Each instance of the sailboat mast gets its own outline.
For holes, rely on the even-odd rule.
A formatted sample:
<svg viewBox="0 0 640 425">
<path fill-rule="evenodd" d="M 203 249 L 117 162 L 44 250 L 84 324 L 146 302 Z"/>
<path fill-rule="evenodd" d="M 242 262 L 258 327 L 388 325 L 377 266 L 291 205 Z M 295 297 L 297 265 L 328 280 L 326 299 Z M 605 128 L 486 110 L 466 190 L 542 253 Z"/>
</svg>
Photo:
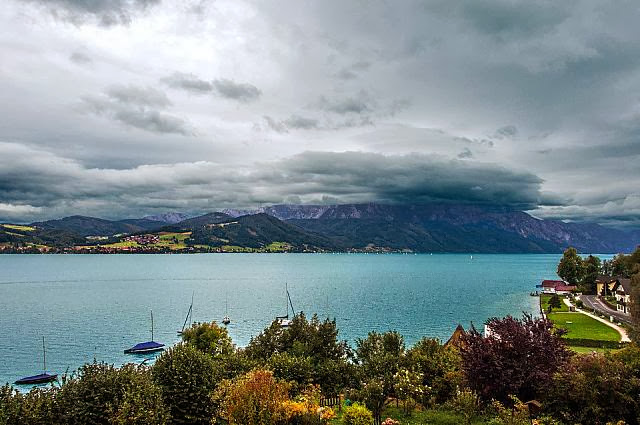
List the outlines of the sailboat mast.
<svg viewBox="0 0 640 425">
<path fill-rule="evenodd" d="M 43 372 L 46 373 L 46 355 L 45 340 L 44 335 L 42 339 L 43 345 Z"/>
<path fill-rule="evenodd" d="M 289 283 L 285 282 L 285 300 L 287 312 L 287 319 L 289 316 L 289 312 L 288 295 L 288 284 Z"/>
<path fill-rule="evenodd" d="M 154 339 L 154 331 L 153 314 L 151 309 L 151 341 L 155 340 Z"/>
</svg>

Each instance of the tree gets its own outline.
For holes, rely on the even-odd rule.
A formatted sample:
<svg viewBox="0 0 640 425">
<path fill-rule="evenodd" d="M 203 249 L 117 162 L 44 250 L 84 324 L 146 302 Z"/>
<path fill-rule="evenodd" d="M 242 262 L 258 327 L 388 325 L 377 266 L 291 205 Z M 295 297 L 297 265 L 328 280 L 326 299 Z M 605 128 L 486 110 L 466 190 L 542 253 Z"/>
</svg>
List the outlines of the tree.
<svg viewBox="0 0 640 425">
<path fill-rule="evenodd" d="M 395 385 L 395 389 L 398 399 L 402 401 L 405 415 L 409 415 L 416 403 L 422 399 L 429 389 L 423 385 L 423 376 L 420 372 L 416 372 L 406 368 L 402 368 L 394 375 Z"/>
<path fill-rule="evenodd" d="M 550 382 L 554 373 L 572 356 L 561 337 L 564 331 L 554 329 L 553 323 L 545 318 L 534 318 L 526 313 L 521 321 L 510 316 L 503 319 L 493 318 L 486 323 L 491 332 L 486 338 L 474 328 L 461 337 L 462 346 L 460 350 L 462 361 L 462 369 L 469 387 L 483 399 L 487 401 L 494 399 L 504 402 L 510 402 L 510 396 L 514 395 L 523 400 L 531 400 L 539 396 Z"/>
<path fill-rule="evenodd" d="M 385 397 L 394 395 L 394 381 L 393 377 L 399 369 L 400 365 L 405 353 L 404 338 L 397 332 L 391 331 L 382 334 L 375 332 L 370 332 L 366 339 L 358 339 L 356 342 L 356 359 L 360 367 L 361 376 L 366 377 L 366 379 L 377 379 L 383 382 L 383 389 Z"/>
<path fill-rule="evenodd" d="M 551 298 L 549 300 L 548 306 L 549 312 L 551 312 L 553 308 L 558 309 L 562 307 L 562 302 L 558 294 L 553 294 Z"/>
<path fill-rule="evenodd" d="M 420 403 L 426 406 L 431 402 L 431 400 L 442 403 L 454 396 L 461 384 L 460 361 L 461 363 L 460 355 L 458 349 L 453 346 L 443 346 L 437 339 L 427 338 L 423 338 L 407 351 L 403 364 L 407 367 L 422 374 L 424 387 L 429 387 L 430 391 L 425 392 Z"/>
<path fill-rule="evenodd" d="M 291 358 L 299 358 L 294 361 L 305 361 L 309 360 L 312 367 L 312 382 L 321 386 L 323 392 L 327 395 L 336 395 L 343 389 L 353 384 L 355 380 L 353 364 L 347 360 L 353 357 L 347 342 L 338 340 L 338 332 L 335 320 L 328 320 L 320 321 L 316 314 L 308 321 L 304 314 L 300 313 L 294 317 L 290 326 L 283 329 L 276 320 L 259 335 L 251 340 L 244 352 L 247 357 L 262 364 L 267 364 L 273 356 L 286 353 Z"/>
<path fill-rule="evenodd" d="M 190 327 L 185 330 L 182 334 L 182 339 L 185 343 L 193 346 L 203 352 L 215 356 L 230 355 L 233 351 L 233 344 L 231 338 L 229 337 L 227 329 L 216 324 L 216 322 L 208 323 L 195 323 Z"/>
<path fill-rule="evenodd" d="M 576 248 L 570 247 L 564 251 L 563 256 L 558 265 L 557 270 L 557 274 L 564 280 L 574 285 L 578 283 L 583 278 L 583 269 L 582 258 L 577 253 Z"/>
<path fill-rule="evenodd" d="M 219 372 L 213 357 L 197 349 L 192 345 L 183 343 L 175 346 L 164 352 L 152 367 L 153 380 L 162 388 L 162 394 L 166 405 L 170 410 L 173 424 L 209 424 L 215 412 L 215 406 L 211 402 L 211 395 L 216 388 L 220 380 Z"/>
<path fill-rule="evenodd" d="M 583 293 L 590 294 L 596 294 L 597 288 L 596 281 L 601 270 L 601 263 L 600 258 L 590 255 L 583 261 L 583 275 L 582 279 L 580 283 L 580 289 Z"/>
</svg>

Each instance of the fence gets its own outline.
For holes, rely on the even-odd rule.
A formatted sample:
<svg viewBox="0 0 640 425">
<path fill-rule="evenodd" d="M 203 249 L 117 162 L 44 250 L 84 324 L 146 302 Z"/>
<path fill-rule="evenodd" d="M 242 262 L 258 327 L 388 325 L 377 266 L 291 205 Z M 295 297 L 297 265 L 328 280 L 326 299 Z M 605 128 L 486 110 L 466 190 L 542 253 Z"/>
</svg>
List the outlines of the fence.
<svg viewBox="0 0 640 425">
<path fill-rule="evenodd" d="M 341 411 L 342 403 L 342 396 L 341 395 L 334 397 L 324 398 L 320 400 L 320 406 L 325 407 L 329 407 L 334 408 L 337 406 L 338 411 Z"/>
</svg>

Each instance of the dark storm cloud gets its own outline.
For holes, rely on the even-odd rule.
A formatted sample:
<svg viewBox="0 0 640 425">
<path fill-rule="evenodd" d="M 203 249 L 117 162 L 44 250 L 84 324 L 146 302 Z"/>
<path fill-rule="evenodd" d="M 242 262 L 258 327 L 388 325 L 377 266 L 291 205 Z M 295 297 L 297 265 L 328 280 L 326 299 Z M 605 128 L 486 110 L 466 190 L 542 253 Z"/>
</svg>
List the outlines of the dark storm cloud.
<svg viewBox="0 0 640 425">
<path fill-rule="evenodd" d="M 359 152 L 305 152 L 282 160 L 251 164 L 245 167 L 208 162 L 146 165 L 128 169 L 87 168 L 76 161 L 30 147 L 13 143 L 0 143 L 4 155 L 0 159 L 0 219 L 9 219 L 10 208 L 23 215 L 28 210 L 33 218 L 52 217 L 77 213 L 79 207 L 86 213 L 105 215 L 104 205 L 112 205 L 114 209 L 109 214 L 122 217 L 142 215 L 170 205 L 190 205 L 191 209 L 251 206 L 267 203 L 280 203 L 292 198 L 307 202 L 325 198 L 338 202 L 380 201 L 385 202 L 417 202 L 440 201 L 485 203 L 520 208 L 537 207 L 547 202 L 540 191 L 541 179 L 532 174 L 512 171 L 492 164 L 473 163 L 425 155 L 391 156 Z"/>
<path fill-rule="evenodd" d="M 262 94 L 260 90 L 252 84 L 244 83 L 237 83 L 232 80 L 226 79 L 215 79 L 212 83 L 218 94 L 222 97 L 235 100 L 242 102 L 251 102 L 257 100 Z"/>
<path fill-rule="evenodd" d="M 307 194 L 337 196 L 351 200 L 373 199 L 377 201 L 408 203 L 438 201 L 470 202 L 502 205 L 517 208 L 531 208 L 546 202 L 540 191 L 542 179 L 530 173 L 517 172 L 492 164 L 473 163 L 424 155 L 388 156 L 378 154 L 358 152 L 335 153 L 331 152 L 306 152 L 277 163 L 278 170 L 285 170 L 288 181 L 304 183 L 297 195 Z"/>
<path fill-rule="evenodd" d="M 82 110 L 87 112 L 106 117 L 132 127 L 156 133 L 173 133 L 188 136 L 193 134 L 185 120 L 161 111 L 171 105 L 171 102 L 164 92 L 150 87 L 122 86 L 112 86 L 106 90 L 105 95 L 99 96 L 86 96 L 82 98 Z"/>
<path fill-rule="evenodd" d="M 33 3 L 35 3 L 48 10 L 57 18 L 63 20 L 76 24 L 84 24 L 90 22 L 95 22 L 103 26 L 108 26 L 124 24 L 130 24 L 134 16 L 161 2 L 161 0 L 23 0 Z"/>
</svg>

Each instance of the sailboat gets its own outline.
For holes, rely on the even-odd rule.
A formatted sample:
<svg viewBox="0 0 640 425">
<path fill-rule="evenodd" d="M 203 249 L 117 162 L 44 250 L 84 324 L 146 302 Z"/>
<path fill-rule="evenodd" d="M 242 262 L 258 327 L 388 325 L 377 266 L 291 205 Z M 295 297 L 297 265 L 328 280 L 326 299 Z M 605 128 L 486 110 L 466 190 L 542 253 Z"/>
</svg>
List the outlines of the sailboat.
<svg viewBox="0 0 640 425">
<path fill-rule="evenodd" d="M 280 326 L 284 328 L 290 326 L 292 322 L 293 321 L 289 319 L 289 306 L 291 306 L 291 311 L 293 315 L 295 315 L 295 311 L 293 307 L 287 284 L 285 284 L 285 290 L 287 299 L 285 301 L 287 310 L 287 314 L 284 316 L 277 316 L 276 319 L 279 322 Z"/>
<path fill-rule="evenodd" d="M 57 374 L 48 374 L 46 371 L 46 355 L 45 340 L 44 335 L 42 339 L 43 345 L 43 373 L 38 375 L 24 377 L 14 382 L 18 385 L 25 384 L 35 384 L 46 383 L 51 382 L 57 380 Z"/>
<path fill-rule="evenodd" d="M 153 314 L 151 310 L 151 341 L 139 343 L 132 347 L 124 350 L 124 354 L 141 354 L 155 352 L 164 350 L 164 344 L 153 341 L 154 337 Z"/>
<path fill-rule="evenodd" d="M 186 316 L 181 330 L 177 332 L 178 335 L 182 335 L 186 327 L 188 321 L 190 324 L 191 322 L 193 311 L 193 307 L 194 293 L 192 293 L 192 296 L 191 303 Z"/>
<path fill-rule="evenodd" d="M 230 323 L 231 321 L 228 315 L 228 296 L 227 294 L 227 298 L 225 301 L 225 315 L 221 322 L 225 325 L 231 324 Z"/>
</svg>

